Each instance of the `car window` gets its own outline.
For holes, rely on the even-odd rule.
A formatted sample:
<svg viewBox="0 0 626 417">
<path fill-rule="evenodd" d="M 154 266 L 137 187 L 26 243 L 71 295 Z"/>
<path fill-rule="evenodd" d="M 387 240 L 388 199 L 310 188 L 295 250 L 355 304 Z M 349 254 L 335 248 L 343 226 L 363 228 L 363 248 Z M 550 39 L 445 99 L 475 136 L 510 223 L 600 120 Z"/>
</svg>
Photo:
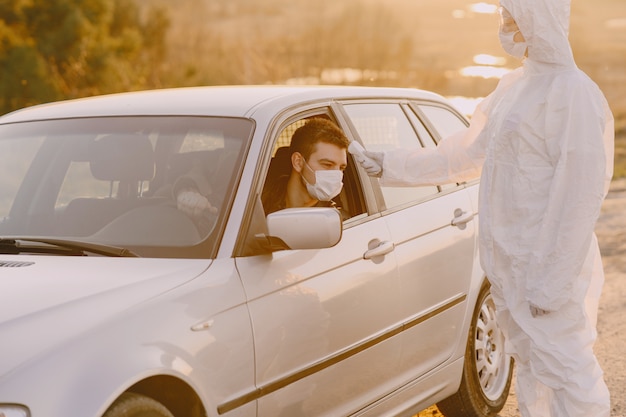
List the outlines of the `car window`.
<svg viewBox="0 0 626 417">
<path fill-rule="evenodd" d="M 286 182 L 291 172 L 291 155 L 289 149 L 291 138 L 296 130 L 305 124 L 308 119 L 318 117 L 328 119 L 339 125 L 330 115 L 330 110 L 325 108 L 313 114 L 309 112 L 301 117 L 292 118 L 282 127 L 274 141 L 271 158 L 262 193 L 262 200 L 264 209 L 267 214 L 277 208 L 276 201 L 283 198 L 283 191 L 286 187 Z M 366 212 L 364 198 L 361 185 L 356 174 L 356 168 L 351 156 L 348 154 L 348 165 L 344 171 L 342 192 L 332 200 L 340 210 L 344 221 Z"/>
<path fill-rule="evenodd" d="M 347 104 L 343 107 L 351 120 L 366 149 L 374 151 L 383 151 L 397 148 L 416 149 L 423 147 L 423 143 L 432 146 L 432 141 L 424 128 L 420 134 L 425 135 L 422 141 L 399 103 L 360 103 L 358 104 Z M 425 199 L 438 193 L 439 189 L 435 186 L 407 187 L 396 187 L 382 186 L 382 192 L 386 208 L 390 208 Z"/>
<path fill-rule="evenodd" d="M 196 117 L 117 117 L 40 121 L 0 126 L 0 189 L 3 199 L 0 203 L 0 236 L 34 236 L 63 238 L 130 248 L 144 257 L 154 253 L 171 257 L 206 257 L 219 237 L 240 172 L 246 146 L 252 135 L 253 123 L 248 119 Z M 193 191 L 194 211 L 180 205 L 180 190 Z M 211 206 L 204 204 L 206 198 Z"/>
<path fill-rule="evenodd" d="M 423 104 L 419 104 L 418 107 L 421 112 L 426 116 L 436 130 L 435 140 L 438 141 L 451 135 L 467 127 L 466 123 L 460 116 L 448 109 L 443 107 Z"/>
<path fill-rule="evenodd" d="M 437 142 L 435 138 L 426 127 L 423 122 L 421 118 L 416 114 L 413 107 L 407 106 L 405 109 L 406 113 L 410 120 L 413 125 L 417 131 L 420 138 L 421 142 L 424 147 L 433 148 L 437 146 Z M 439 189 L 443 191 L 457 188 L 458 184 L 456 183 L 451 183 L 447 184 L 438 184 Z M 423 113 L 420 117 L 424 117 Z"/>
<path fill-rule="evenodd" d="M 0 224 L 7 222 L 8 220 L 13 203 L 20 188 L 21 181 L 26 175 L 30 166 L 31 162 L 37 154 L 45 138 L 43 135 L 35 133 L 31 136 L 27 136 L 21 137 L 16 135 L 0 140 Z"/>
<path fill-rule="evenodd" d="M 414 128 L 417 132 L 421 145 L 426 148 L 433 148 L 437 146 L 437 143 L 423 123 L 420 119 L 416 114 L 412 108 L 407 106 L 408 107 L 403 107 L 407 116 L 412 124 Z"/>
</svg>

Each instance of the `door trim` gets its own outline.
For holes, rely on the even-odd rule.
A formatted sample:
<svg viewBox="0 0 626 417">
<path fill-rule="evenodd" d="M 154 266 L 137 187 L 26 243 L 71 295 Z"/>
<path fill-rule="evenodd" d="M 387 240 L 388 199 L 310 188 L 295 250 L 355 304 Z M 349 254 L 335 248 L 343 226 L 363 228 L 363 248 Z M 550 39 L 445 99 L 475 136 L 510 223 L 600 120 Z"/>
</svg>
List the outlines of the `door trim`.
<svg viewBox="0 0 626 417">
<path fill-rule="evenodd" d="M 336 364 L 353 356 L 365 350 L 373 347 L 399 334 L 464 302 L 467 298 L 467 294 L 459 294 L 442 303 L 438 306 L 407 321 L 390 328 L 384 333 L 374 336 L 349 349 L 337 353 L 321 361 L 301 370 L 286 376 L 267 383 L 253 390 L 218 405 L 217 411 L 220 415 L 233 410 L 248 403 L 259 399 L 278 390 Z"/>
</svg>

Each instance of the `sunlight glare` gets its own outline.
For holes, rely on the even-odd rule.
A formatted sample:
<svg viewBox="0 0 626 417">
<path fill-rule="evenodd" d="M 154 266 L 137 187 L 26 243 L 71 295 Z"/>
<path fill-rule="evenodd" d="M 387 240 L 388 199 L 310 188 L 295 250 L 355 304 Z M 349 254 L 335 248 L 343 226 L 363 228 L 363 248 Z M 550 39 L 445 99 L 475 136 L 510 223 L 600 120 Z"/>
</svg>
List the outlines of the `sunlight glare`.
<svg viewBox="0 0 626 417">
<path fill-rule="evenodd" d="M 609 29 L 626 29 L 626 18 L 615 18 L 613 19 L 607 20 L 605 23 L 605 27 Z"/>
<path fill-rule="evenodd" d="M 352 68 L 329 68 L 322 70 L 320 77 L 313 77 L 315 76 L 290 78 L 283 82 L 289 85 L 310 85 L 329 84 L 333 85 L 342 84 L 350 84 L 366 82 L 397 80 L 399 76 L 397 72 L 388 70 L 371 70 L 367 69 L 363 70 Z"/>
<path fill-rule="evenodd" d="M 452 17 L 455 19 L 462 19 L 466 17 L 466 13 L 464 10 L 456 9 L 452 11 Z"/>
<path fill-rule="evenodd" d="M 475 3 L 469 6 L 470 10 L 475 13 L 490 14 L 495 14 L 497 11 L 498 6 L 484 2 L 478 2 L 480 3 Z"/>
<path fill-rule="evenodd" d="M 468 66 L 463 68 L 459 71 L 461 76 L 468 77 L 480 77 L 485 79 L 494 78 L 499 79 L 512 70 L 505 68 L 489 66 Z"/>
<path fill-rule="evenodd" d="M 506 59 L 502 57 L 499 57 L 487 54 L 478 54 L 473 57 L 473 62 L 479 65 L 500 66 L 506 64 Z"/>
</svg>

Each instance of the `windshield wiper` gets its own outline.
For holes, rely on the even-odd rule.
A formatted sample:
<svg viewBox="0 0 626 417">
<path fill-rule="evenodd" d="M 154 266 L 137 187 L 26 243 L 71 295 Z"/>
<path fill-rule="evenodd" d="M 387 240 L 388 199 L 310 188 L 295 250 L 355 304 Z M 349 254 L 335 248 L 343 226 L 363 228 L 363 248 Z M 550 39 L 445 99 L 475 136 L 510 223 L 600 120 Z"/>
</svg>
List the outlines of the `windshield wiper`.
<svg viewBox="0 0 626 417">
<path fill-rule="evenodd" d="M 89 253 L 113 257 L 138 257 L 138 255 L 127 249 L 113 246 L 93 243 L 70 240 L 33 237 L 17 237 L 15 238 L 0 238 L 0 253 L 8 254 L 31 253 L 40 253 L 79 256 L 85 256 Z"/>
</svg>

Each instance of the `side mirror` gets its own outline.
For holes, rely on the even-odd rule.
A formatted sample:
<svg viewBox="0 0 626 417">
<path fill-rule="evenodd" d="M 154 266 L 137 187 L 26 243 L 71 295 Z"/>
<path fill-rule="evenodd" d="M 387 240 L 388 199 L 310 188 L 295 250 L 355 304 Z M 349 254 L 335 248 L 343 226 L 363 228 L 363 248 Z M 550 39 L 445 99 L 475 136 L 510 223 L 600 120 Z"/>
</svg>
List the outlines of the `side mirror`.
<svg viewBox="0 0 626 417">
<path fill-rule="evenodd" d="M 273 250 L 288 249 L 319 249 L 333 247 L 340 241 L 342 234 L 342 219 L 339 211 L 334 208 L 316 207 L 314 208 L 291 208 L 278 211 L 267 216 L 268 235 L 267 237 Z"/>
</svg>

